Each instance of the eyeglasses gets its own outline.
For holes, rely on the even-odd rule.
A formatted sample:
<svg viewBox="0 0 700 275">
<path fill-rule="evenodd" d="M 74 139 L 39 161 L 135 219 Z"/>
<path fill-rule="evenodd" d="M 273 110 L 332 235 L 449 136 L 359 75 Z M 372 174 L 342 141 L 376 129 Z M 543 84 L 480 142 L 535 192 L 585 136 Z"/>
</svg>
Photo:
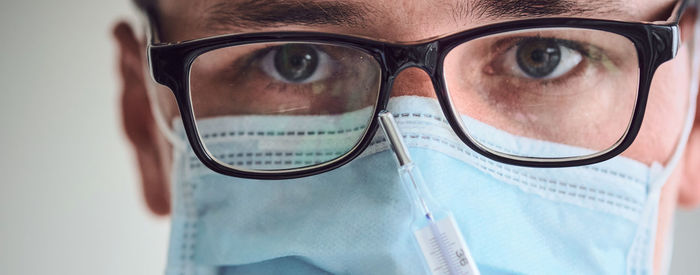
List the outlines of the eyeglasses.
<svg viewBox="0 0 700 275">
<path fill-rule="evenodd" d="M 401 71 L 413 67 L 422 69 L 429 75 L 445 118 L 459 139 L 476 152 L 498 162 L 531 167 L 563 167 L 592 164 L 614 157 L 630 146 L 640 129 L 652 77 L 657 67 L 675 56 L 679 42 L 678 21 L 688 2 L 679 0 L 669 21 L 658 23 L 643 23 L 577 18 L 540 18 L 493 24 L 414 44 L 393 43 L 343 35 L 307 32 L 248 33 L 220 36 L 170 44 L 150 43 L 148 51 L 152 75 L 157 82 L 170 88 L 175 95 L 188 139 L 195 154 L 206 166 L 219 173 L 244 178 L 279 179 L 309 176 L 336 168 L 354 159 L 368 146 L 378 127 L 377 114 L 387 107 L 393 82 Z M 541 140 L 539 148 L 518 147 L 518 139 Z M 504 133 L 508 138 L 493 139 L 493 133 Z"/>
</svg>

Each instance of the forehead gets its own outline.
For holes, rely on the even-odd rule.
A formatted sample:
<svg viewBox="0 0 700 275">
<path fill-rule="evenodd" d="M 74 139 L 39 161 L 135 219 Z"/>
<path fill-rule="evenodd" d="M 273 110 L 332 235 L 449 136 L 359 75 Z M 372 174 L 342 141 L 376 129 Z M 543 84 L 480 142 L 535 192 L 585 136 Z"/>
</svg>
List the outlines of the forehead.
<svg viewBox="0 0 700 275">
<path fill-rule="evenodd" d="M 164 41 L 181 41 L 231 33 L 266 31 L 288 31 L 297 30 L 329 32 L 363 36 L 396 41 L 413 41 L 446 34 L 482 25 L 511 20 L 539 17 L 581 17 L 633 21 L 645 21 L 666 20 L 675 0 L 437 0 L 433 1 L 417 0 L 341 0 L 337 1 L 319 0 L 158 0 L 160 21 Z"/>
</svg>

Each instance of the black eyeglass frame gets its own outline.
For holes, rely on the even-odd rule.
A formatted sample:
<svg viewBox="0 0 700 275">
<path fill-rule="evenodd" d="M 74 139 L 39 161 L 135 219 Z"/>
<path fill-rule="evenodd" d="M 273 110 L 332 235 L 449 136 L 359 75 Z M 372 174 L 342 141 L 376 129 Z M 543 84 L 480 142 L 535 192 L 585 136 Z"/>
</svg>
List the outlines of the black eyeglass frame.
<svg viewBox="0 0 700 275">
<path fill-rule="evenodd" d="M 670 19 L 664 22 L 644 23 L 582 18 L 536 18 L 492 24 L 413 44 L 403 44 L 379 41 L 358 37 L 335 34 L 308 32 L 274 32 L 233 34 L 173 43 L 157 43 L 157 27 L 151 19 L 151 42 L 148 46 L 148 58 L 152 76 L 155 81 L 170 88 L 175 96 L 189 142 L 200 161 L 211 170 L 229 176 L 258 179 L 284 179 L 310 176 L 337 168 L 351 161 L 363 152 L 370 143 L 379 126 L 377 116 L 387 106 L 391 93 L 393 82 L 400 72 L 413 66 L 426 71 L 430 78 L 445 117 L 456 134 L 469 148 L 490 159 L 507 164 L 532 167 L 564 167 L 586 165 L 604 161 L 620 154 L 630 146 L 640 130 L 653 74 L 661 64 L 675 57 L 679 46 L 679 21 L 689 1 L 681 0 L 676 4 Z M 637 51 L 640 74 L 636 103 L 632 119 L 624 136 L 612 147 L 596 154 L 579 157 L 557 158 L 541 158 L 521 157 L 498 152 L 481 145 L 471 137 L 461 123 L 457 112 L 450 101 L 443 72 L 444 59 L 451 50 L 465 42 L 485 36 L 514 31 L 540 28 L 573 28 L 605 31 L 622 35 L 634 43 Z M 283 170 L 247 170 L 235 168 L 221 163 L 208 153 L 198 133 L 189 92 L 189 73 L 191 65 L 198 56 L 211 50 L 239 45 L 270 42 L 306 42 L 330 44 L 354 48 L 373 56 L 381 68 L 381 82 L 378 99 L 371 121 L 362 138 L 349 152 L 333 160 L 308 167 Z"/>
</svg>

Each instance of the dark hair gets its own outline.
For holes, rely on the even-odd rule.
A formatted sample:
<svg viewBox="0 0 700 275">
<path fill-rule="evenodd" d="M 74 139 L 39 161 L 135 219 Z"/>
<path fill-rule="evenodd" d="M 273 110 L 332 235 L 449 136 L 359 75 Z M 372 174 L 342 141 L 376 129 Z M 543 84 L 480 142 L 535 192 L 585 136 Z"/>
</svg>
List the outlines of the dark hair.
<svg viewBox="0 0 700 275">
<path fill-rule="evenodd" d="M 143 11 L 146 11 L 155 7 L 156 5 L 156 0 L 132 0 L 133 4 L 139 9 Z"/>
</svg>

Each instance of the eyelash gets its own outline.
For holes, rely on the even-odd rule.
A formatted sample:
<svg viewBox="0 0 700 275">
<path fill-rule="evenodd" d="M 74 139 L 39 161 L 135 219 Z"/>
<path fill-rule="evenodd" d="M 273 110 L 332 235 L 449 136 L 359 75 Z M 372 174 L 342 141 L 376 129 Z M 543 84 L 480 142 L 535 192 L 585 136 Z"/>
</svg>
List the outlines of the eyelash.
<svg viewBox="0 0 700 275">
<path fill-rule="evenodd" d="M 266 47 L 261 49 L 255 50 L 250 53 L 243 54 L 243 57 L 238 59 L 234 61 L 230 67 L 234 72 L 251 72 L 260 73 L 264 74 L 264 72 L 260 72 L 260 67 L 258 63 L 262 61 L 265 56 L 271 52 L 279 48 L 278 46 L 272 46 L 270 47 Z M 263 84 L 259 87 L 265 87 L 266 90 L 273 86 L 284 86 L 275 89 L 284 90 L 289 90 L 289 86 L 288 83 L 278 82 L 273 79 L 269 79 Z M 237 75 L 242 76 L 248 76 L 245 74 L 237 73 Z M 300 85 L 296 84 L 295 86 L 297 87 Z"/>
</svg>

